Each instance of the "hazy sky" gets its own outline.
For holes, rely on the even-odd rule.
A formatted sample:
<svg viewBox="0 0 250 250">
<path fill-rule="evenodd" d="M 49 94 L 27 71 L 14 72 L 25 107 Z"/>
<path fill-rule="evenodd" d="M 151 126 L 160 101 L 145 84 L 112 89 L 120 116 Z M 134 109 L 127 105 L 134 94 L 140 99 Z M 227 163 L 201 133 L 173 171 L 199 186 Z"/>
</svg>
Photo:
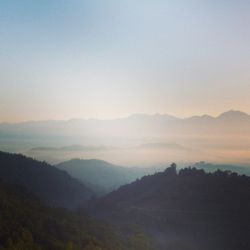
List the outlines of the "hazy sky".
<svg viewBox="0 0 250 250">
<path fill-rule="evenodd" d="M 179 116 L 208 113 L 214 115 L 232 108 L 250 112 L 250 0 L 244 0 L 100 0 L 0 0 L 0 121 L 13 121 L 80 118 L 88 117 L 105 118 L 126 116 L 132 113 L 167 113 Z"/>
</svg>

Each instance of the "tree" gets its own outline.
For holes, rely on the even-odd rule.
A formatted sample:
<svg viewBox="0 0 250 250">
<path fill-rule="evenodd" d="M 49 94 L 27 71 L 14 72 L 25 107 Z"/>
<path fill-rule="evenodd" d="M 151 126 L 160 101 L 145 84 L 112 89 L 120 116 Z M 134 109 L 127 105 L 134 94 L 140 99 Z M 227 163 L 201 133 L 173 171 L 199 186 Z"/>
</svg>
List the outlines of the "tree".
<svg viewBox="0 0 250 250">
<path fill-rule="evenodd" d="M 173 177 L 177 176 L 177 171 L 176 170 L 177 166 L 176 163 L 172 163 L 170 167 L 166 168 L 164 172 L 166 174 L 169 176 L 173 176 Z"/>
</svg>

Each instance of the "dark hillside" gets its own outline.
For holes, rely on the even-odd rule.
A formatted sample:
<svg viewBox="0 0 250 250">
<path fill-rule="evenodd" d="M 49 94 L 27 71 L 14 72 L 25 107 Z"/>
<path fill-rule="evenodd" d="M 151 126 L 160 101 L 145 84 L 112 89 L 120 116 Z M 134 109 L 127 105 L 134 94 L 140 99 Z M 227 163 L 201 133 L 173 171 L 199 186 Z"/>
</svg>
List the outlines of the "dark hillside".
<svg viewBox="0 0 250 250">
<path fill-rule="evenodd" d="M 221 250 L 250 249 L 250 177 L 240 176 L 229 171 L 217 171 L 213 173 L 206 173 L 202 170 L 191 168 L 181 169 L 178 174 L 174 165 L 163 172 L 148 176 L 143 177 L 139 180 L 124 186 L 104 197 L 99 199 L 94 206 L 93 211 L 100 216 L 111 219 L 116 222 L 122 223 L 130 221 L 142 226 L 153 235 L 156 243 L 156 249 L 188 249 Z"/>
<path fill-rule="evenodd" d="M 60 170 L 55 167 L 48 164 L 44 162 L 40 162 L 26 157 L 22 155 L 0 152 L 0 179 L 7 183 L 21 185 L 25 187 L 32 192 L 43 201 L 52 206 L 73 208 L 81 205 L 93 195 L 93 193 L 79 181 L 71 177 L 67 172 Z"/>
<path fill-rule="evenodd" d="M 23 188 L 19 186 L 12 186 L 6 185 L 0 182 L 0 250 L 126 250 L 149 249 L 146 238 L 138 231 L 133 231 L 132 233 L 121 236 L 121 232 L 119 233 L 106 223 L 96 221 L 87 216 L 85 212 L 81 210 L 75 212 L 60 208 L 53 208 L 42 205 L 33 195 L 29 193 Z"/>
<path fill-rule="evenodd" d="M 106 194 L 116 189 L 122 185 L 129 183 L 135 180 L 150 172 L 153 172 L 153 169 L 147 168 L 140 168 L 124 167 L 115 165 L 102 160 L 92 159 L 87 160 L 83 159 L 73 159 L 68 161 L 61 163 L 55 166 L 62 170 L 66 171 L 72 176 L 79 179 L 92 190 L 94 190 L 97 195 L 101 195 Z"/>
</svg>

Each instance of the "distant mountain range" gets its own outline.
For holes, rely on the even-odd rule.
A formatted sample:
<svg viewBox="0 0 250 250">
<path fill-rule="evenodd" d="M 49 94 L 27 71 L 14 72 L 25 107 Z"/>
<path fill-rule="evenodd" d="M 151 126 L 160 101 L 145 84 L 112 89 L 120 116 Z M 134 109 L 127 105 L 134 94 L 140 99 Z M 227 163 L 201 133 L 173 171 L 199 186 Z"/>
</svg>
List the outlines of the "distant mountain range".
<svg viewBox="0 0 250 250">
<path fill-rule="evenodd" d="M 135 114 L 125 118 L 113 119 L 108 120 L 88 119 L 75 119 L 63 121 L 62 120 L 34 121 L 12 124 L 14 123 L 1 123 L 0 126 L 1 132 L 6 132 L 1 135 L 11 135 L 14 131 L 15 135 L 21 132 L 25 133 L 32 135 L 38 134 L 42 135 L 46 134 L 61 135 L 65 131 L 69 132 L 72 135 L 92 135 L 94 131 L 98 133 L 107 132 L 115 132 L 108 129 L 115 127 L 119 128 L 120 126 L 125 127 L 133 126 L 135 129 L 139 125 L 143 125 L 143 127 L 147 127 L 149 129 L 155 126 L 160 126 L 169 123 L 180 124 L 178 123 L 206 122 L 212 122 L 216 123 L 221 122 L 232 122 L 236 123 L 243 122 L 250 122 L 250 116 L 246 113 L 239 111 L 231 110 L 226 112 L 225 112 L 216 117 L 206 115 L 198 116 L 194 116 L 186 118 L 180 118 L 172 116 L 165 114 L 156 114 L 152 115 L 142 114 Z M 142 131 L 136 131 L 139 133 Z"/>
<path fill-rule="evenodd" d="M 209 121 L 207 120 L 226 121 L 238 122 L 245 121 L 249 121 L 250 119 L 250 115 L 247 114 L 247 113 L 240 111 L 231 110 L 226 112 L 225 112 L 216 117 L 211 116 L 207 115 L 197 116 L 193 116 L 189 118 L 183 119 L 186 120 L 202 120 Z"/>
<path fill-rule="evenodd" d="M 72 158 L 101 159 L 123 165 L 149 165 L 158 164 L 163 162 L 180 161 L 185 162 L 210 161 L 222 163 L 242 164 L 247 165 L 250 160 L 250 115 L 244 112 L 231 110 L 223 113 L 216 117 L 205 115 L 186 118 L 179 118 L 165 114 L 156 114 L 152 115 L 142 114 L 135 114 L 125 118 L 107 120 L 89 119 L 74 119 L 66 121 L 37 121 L 14 124 L 10 124 L 4 123 L 0 124 L 0 150 L 14 152 L 22 153 L 40 160 L 45 160 L 53 164 L 68 160 Z"/>
<path fill-rule="evenodd" d="M 212 173 L 218 170 L 235 172 L 239 174 L 244 175 L 250 176 L 250 167 L 244 167 L 235 165 L 225 164 L 215 164 L 203 162 L 200 162 L 196 163 L 192 166 L 198 169 L 202 169 L 207 172 L 210 173 Z"/>
<path fill-rule="evenodd" d="M 123 121 L 144 121 L 142 122 L 151 121 L 164 121 L 162 122 L 169 121 L 184 120 L 196 119 L 198 118 L 208 120 L 206 119 L 217 120 L 230 120 L 235 121 L 250 120 L 250 115 L 245 112 L 240 111 L 236 110 L 230 110 L 225 112 L 224 112 L 217 116 L 212 116 L 204 114 L 205 115 L 197 116 L 193 116 L 185 118 L 181 118 L 174 116 L 166 114 L 133 114 L 127 117 L 122 118 L 110 119 L 82 119 L 60 120 L 53 120 L 33 121 L 29 121 L 18 123 L 9 123 L 7 122 L 1 123 L 1 126 L 6 127 L 10 125 L 17 126 L 21 126 L 25 127 L 32 126 L 44 126 L 48 124 L 51 124 L 51 126 L 57 126 L 64 123 L 70 124 L 75 124 L 83 122 L 88 122 L 92 123 L 97 122 L 111 122 L 118 121 L 116 122 Z"/>
<path fill-rule="evenodd" d="M 24 186 L 29 191 L 35 194 L 42 201 L 49 205 L 57 207 L 62 207 L 75 208 L 83 205 L 94 193 L 77 179 L 71 177 L 68 173 L 46 163 L 37 161 L 22 155 L 12 154 L 0 152 L 0 180 L 6 183 Z"/>
</svg>

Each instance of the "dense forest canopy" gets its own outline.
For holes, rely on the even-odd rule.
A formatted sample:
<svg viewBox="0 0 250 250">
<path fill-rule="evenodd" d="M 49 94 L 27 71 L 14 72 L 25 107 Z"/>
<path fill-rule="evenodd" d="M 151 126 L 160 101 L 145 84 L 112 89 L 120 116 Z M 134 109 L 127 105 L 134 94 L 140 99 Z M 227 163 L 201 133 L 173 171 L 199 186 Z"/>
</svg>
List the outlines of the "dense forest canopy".
<svg viewBox="0 0 250 250">
<path fill-rule="evenodd" d="M 7 250 L 72 250 L 127 250 L 150 249 L 150 243 L 138 228 L 131 226 L 127 229 L 113 228 L 105 222 L 99 222 L 91 218 L 81 209 L 75 212 L 60 208 L 55 208 L 47 207 L 42 204 L 30 193 L 20 186 L 7 185 L 0 182 L 0 250 Z"/>
<path fill-rule="evenodd" d="M 198 168 L 190 167 L 177 170 L 177 166 L 174 163 L 163 171 L 141 177 L 130 183 L 124 185 L 102 197 L 96 198 L 93 191 L 89 190 L 84 183 L 71 177 L 68 173 L 46 163 L 37 161 L 21 155 L 11 154 L 0 152 L 0 197 L 0 241 L 1 249 L 16 249 L 20 250 L 33 249 L 71 249 L 102 250 L 139 250 L 143 249 L 168 250 L 200 250 L 244 250 L 250 247 L 249 235 L 250 231 L 250 177 L 227 170 L 214 170 L 214 165 L 207 164 L 202 170 L 203 163 L 195 164 Z M 86 166 L 87 171 L 93 175 L 92 183 L 95 184 L 96 170 L 101 168 L 100 162 L 94 160 L 93 165 L 93 171 Z M 121 174 L 128 173 L 123 169 L 118 169 L 118 182 L 127 177 Z M 103 171 L 108 173 L 115 166 L 105 165 Z M 67 208 L 75 208 L 75 211 L 67 210 Z M 82 161 L 73 162 L 81 165 Z"/>
<path fill-rule="evenodd" d="M 0 152 L 0 179 L 8 183 L 21 185 L 26 187 L 30 191 L 31 191 L 38 197 L 43 201 L 52 206 L 73 208 L 78 207 L 88 200 L 94 193 L 89 189 L 82 183 L 76 179 L 72 178 L 67 172 L 60 170 L 55 167 L 44 162 L 40 162 L 33 159 L 24 156 L 19 154 L 12 154 Z"/>
<path fill-rule="evenodd" d="M 109 219 L 117 223 L 121 223 L 130 221 L 142 226 L 146 230 L 150 232 L 155 241 L 156 249 L 168 249 L 166 246 L 170 247 L 169 249 L 206 249 L 221 250 L 250 249 L 250 243 L 249 237 L 250 229 L 250 177 L 229 171 L 224 171 L 218 170 L 213 173 L 207 173 L 203 170 L 199 170 L 195 168 L 186 168 L 176 172 L 176 165 L 174 164 L 169 168 L 164 171 L 153 175 L 145 176 L 138 180 L 130 184 L 122 186 L 117 190 L 98 200 L 92 206 L 90 210 L 98 216 Z M 172 244 L 177 245 L 171 248 Z"/>
</svg>

